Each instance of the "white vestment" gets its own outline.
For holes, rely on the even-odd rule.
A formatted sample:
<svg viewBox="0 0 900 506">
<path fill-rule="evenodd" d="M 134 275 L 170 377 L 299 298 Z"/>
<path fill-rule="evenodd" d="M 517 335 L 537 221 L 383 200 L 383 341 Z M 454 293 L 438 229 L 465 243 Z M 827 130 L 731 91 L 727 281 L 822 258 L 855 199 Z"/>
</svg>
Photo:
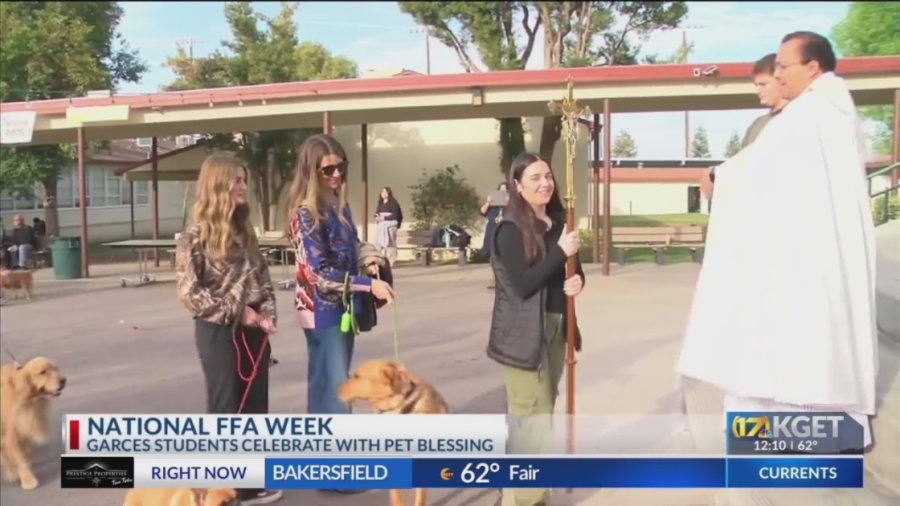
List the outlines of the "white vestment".
<svg viewBox="0 0 900 506">
<path fill-rule="evenodd" d="M 710 216 L 705 257 L 695 292 L 678 367 L 680 374 L 721 387 L 729 396 L 725 406 L 735 406 L 735 399 L 745 399 L 736 405 L 772 406 L 772 410 L 829 410 L 849 412 L 864 420 L 876 412 L 877 338 L 875 319 L 875 249 L 873 220 L 865 179 L 865 139 L 855 107 L 844 81 L 829 72 L 821 76 L 765 127 L 755 142 L 716 169 L 715 205 Z"/>
</svg>

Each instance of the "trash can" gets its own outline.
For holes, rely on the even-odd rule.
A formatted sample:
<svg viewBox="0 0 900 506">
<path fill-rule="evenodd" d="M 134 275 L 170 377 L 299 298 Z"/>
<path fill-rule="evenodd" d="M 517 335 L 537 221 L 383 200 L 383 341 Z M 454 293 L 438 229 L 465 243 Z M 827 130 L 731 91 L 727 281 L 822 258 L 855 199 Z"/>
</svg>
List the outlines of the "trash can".
<svg viewBox="0 0 900 506">
<path fill-rule="evenodd" d="M 50 245 L 51 255 L 55 279 L 59 280 L 78 279 L 83 277 L 81 266 L 80 243 L 80 237 L 58 237 Z"/>
</svg>

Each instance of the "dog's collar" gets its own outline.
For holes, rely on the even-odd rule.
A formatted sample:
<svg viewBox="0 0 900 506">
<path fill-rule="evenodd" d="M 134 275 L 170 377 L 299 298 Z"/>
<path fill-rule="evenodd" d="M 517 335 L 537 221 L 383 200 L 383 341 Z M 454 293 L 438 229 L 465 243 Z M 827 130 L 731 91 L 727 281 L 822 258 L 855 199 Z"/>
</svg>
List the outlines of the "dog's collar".
<svg viewBox="0 0 900 506">
<path fill-rule="evenodd" d="M 379 413 L 411 414 L 414 409 L 416 404 L 421 397 L 423 389 L 419 388 L 415 382 L 410 380 L 408 383 L 408 387 L 405 392 L 401 394 L 401 400 L 397 404 L 384 409 L 378 409 Z"/>
</svg>

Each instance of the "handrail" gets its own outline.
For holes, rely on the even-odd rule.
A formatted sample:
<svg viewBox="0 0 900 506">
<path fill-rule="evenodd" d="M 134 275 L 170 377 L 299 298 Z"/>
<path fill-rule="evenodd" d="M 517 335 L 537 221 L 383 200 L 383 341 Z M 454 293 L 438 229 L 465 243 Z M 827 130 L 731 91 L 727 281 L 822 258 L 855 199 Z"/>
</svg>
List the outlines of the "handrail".
<svg viewBox="0 0 900 506">
<path fill-rule="evenodd" d="M 890 217 L 890 202 L 891 194 L 900 189 L 900 183 L 893 186 L 882 190 L 876 193 L 870 194 L 870 199 L 873 200 L 882 196 L 883 194 L 884 198 L 882 208 L 883 215 L 882 220 L 875 222 L 878 224 L 886 223 Z"/>
<path fill-rule="evenodd" d="M 900 189 L 900 183 L 897 184 L 892 187 L 886 188 L 876 193 L 870 195 L 870 198 L 876 198 L 884 194 L 886 194 L 894 191 Z"/>
<path fill-rule="evenodd" d="M 900 169 L 900 162 L 890 165 L 870 174 L 867 175 L 867 179 L 871 180 L 873 178 L 877 176 L 883 175 L 895 169 Z"/>
<path fill-rule="evenodd" d="M 881 194 L 881 191 L 877 194 L 872 194 L 872 181 L 874 177 L 886 174 L 896 169 L 900 170 L 900 162 L 890 165 L 870 174 L 866 175 L 868 191 L 871 199 Z"/>
</svg>

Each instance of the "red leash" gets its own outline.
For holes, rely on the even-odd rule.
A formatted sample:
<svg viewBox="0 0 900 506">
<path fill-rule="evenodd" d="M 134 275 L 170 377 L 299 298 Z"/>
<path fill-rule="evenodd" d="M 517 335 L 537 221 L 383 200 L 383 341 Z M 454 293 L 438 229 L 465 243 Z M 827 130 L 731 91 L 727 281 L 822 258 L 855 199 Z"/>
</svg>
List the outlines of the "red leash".
<svg viewBox="0 0 900 506">
<path fill-rule="evenodd" d="M 268 333 L 264 333 L 261 347 L 255 359 L 243 330 L 240 330 L 240 337 L 251 365 L 251 369 L 250 374 L 245 376 L 242 370 L 241 363 L 241 352 L 236 335 L 232 340 L 235 348 L 237 364 L 236 365 L 238 375 L 246 384 L 244 392 L 237 411 L 238 415 L 242 413 L 252 385 L 258 374 L 259 370 L 259 366 L 267 346 L 269 337 Z"/>
</svg>

